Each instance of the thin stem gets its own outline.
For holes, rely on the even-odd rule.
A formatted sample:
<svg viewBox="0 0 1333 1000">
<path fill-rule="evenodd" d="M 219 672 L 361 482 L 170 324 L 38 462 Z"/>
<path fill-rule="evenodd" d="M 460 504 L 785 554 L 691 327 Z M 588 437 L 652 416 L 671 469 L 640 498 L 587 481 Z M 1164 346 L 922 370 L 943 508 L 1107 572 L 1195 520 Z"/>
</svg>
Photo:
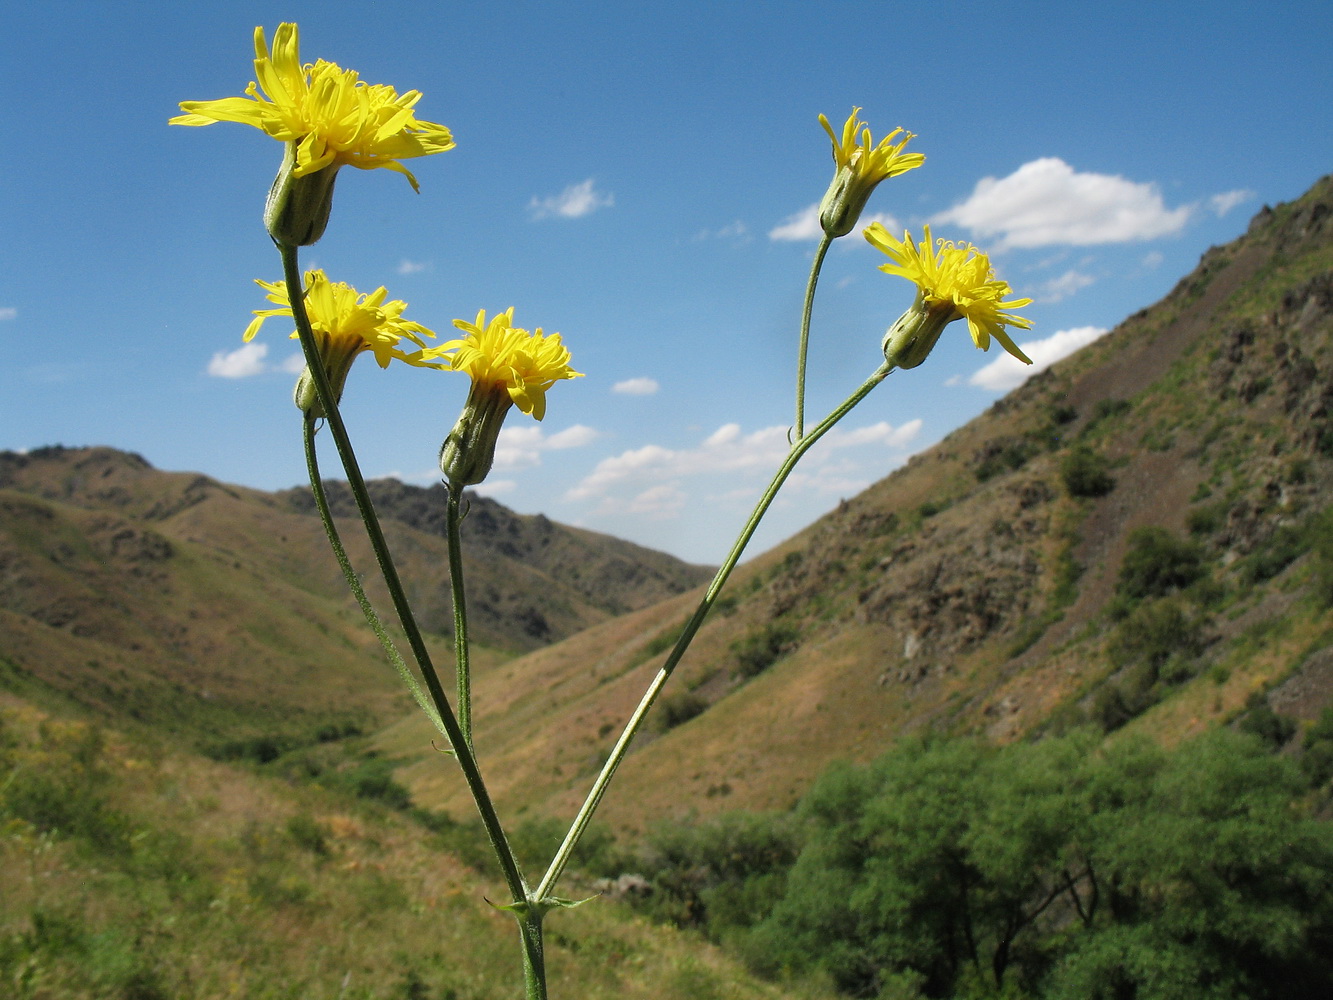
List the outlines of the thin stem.
<svg viewBox="0 0 1333 1000">
<path fill-rule="evenodd" d="M 544 962 L 543 915 L 540 907 L 534 905 L 527 908 L 527 913 L 518 916 L 518 920 L 522 947 L 525 990 L 525 1000 L 546 1000 L 547 994 Z"/>
<path fill-rule="evenodd" d="M 459 724 L 468 747 L 472 749 L 472 723 L 469 644 L 461 549 L 460 510 L 462 487 L 451 482 L 448 487 L 446 518 L 452 604 L 453 608 L 457 711 Z"/>
<path fill-rule="evenodd" d="M 329 542 L 346 581 L 368 623 L 374 632 L 394 668 L 408 688 L 417 704 L 441 733 L 447 734 L 439 713 L 403 659 L 387 630 L 373 608 L 347 555 L 331 513 L 319 469 L 315 441 L 316 419 L 307 412 L 304 416 L 304 441 L 307 466 L 313 496 Z"/>
<path fill-rule="evenodd" d="M 806 377 L 806 362 L 808 349 L 809 331 L 816 288 L 823 261 L 833 239 L 826 231 L 822 236 L 815 253 L 805 295 L 798 351 L 795 420 L 793 432 L 793 442 L 799 442 L 804 435 L 804 404 Z"/>
<path fill-rule="evenodd" d="M 565 869 L 576 845 L 586 829 L 610 782 L 625 756 L 645 716 L 693 639 L 783 483 L 805 452 L 873 390 L 892 371 L 892 366 L 886 362 L 808 434 L 794 442 L 788 454 L 754 509 L 727 557 L 717 571 L 705 594 L 658 673 L 653 679 L 616 743 L 536 891 L 535 899 L 546 900 Z"/>
<path fill-rule="evenodd" d="M 279 243 L 288 295 L 302 348 L 319 403 L 325 414 L 371 544 L 399 619 L 473 798 L 513 899 L 516 903 L 527 901 L 527 888 L 484 783 L 475 759 L 443 690 L 408 602 L 365 485 L 316 344 L 304 302 L 304 291 L 299 270 L 297 247 Z"/>
</svg>

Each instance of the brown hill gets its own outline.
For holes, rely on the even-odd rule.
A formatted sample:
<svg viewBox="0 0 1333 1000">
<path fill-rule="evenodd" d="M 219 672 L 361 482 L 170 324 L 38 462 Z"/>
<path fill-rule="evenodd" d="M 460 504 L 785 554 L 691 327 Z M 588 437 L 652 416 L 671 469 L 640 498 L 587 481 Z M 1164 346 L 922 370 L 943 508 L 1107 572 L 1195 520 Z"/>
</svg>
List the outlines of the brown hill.
<svg viewBox="0 0 1333 1000">
<path fill-rule="evenodd" d="M 1301 200 L 1259 213 L 1242 239 L 1210 250 L 1169 295 L 1085 349 L 1024 384 L 972 422 L 783 545 L 741 568 L 657 707 L 657 731 L 641 736 L 602 811 L 620 827 L 640 828 L 653 818 L 721 808 L 786 807 L 833 758 L 869 759 L 904 732 L 930 728 L 1010 739 L 1048 727 L 1083 723 L 1145 729 L 1167 740 L 1234 719 L 1258 698 L 1307 720 L 1332 701 L 1333 515 L 1327 514 L 1333 468 L 1333 182 L 1325 177 Z M 697 593 L 626 615 L 500 667 L 477 686 L 477 746 L 504 809 L 570 815 Z M 402 772 L 421 800 L 466 814 L 461 782 L 425 755 Z M 411 719 L 385 734 L 381 745 L 398 753 L 420 753 L 426 730 Z"/>
<path fill-rule="evenodd" d="M 310 504 L 297 490 L 274 494 L 222 484 L 198 474 L 159 472 L 138 456 L 109 449 L 50 447 L 24 454 L 0 452 L 0 683 L 48 701 L 65 699 L 110 719 L 128 717 L 214 735 L 224 730 L 316 728 L 332 717 L 369 721 L 393 718 L 407 703 L 349 597 Z M 491 501 L 474 498 L 463 532 L 482 667 L 698 583 L 708 570 L 604 536 L 513 514 Z M 449 608 L 446 545 L 428 519 L 433 492 L 380 481 L 373 486 L 387 510 L 386 526 L 425 627 L 435 633 L 441 659 L 448 660 Z M 617 584 L 599 599 L 556 584 L 578 572 Z M 357 522 L 345 522 L 342 530 L 356 565 L 371 563 Z"/>
</svg>

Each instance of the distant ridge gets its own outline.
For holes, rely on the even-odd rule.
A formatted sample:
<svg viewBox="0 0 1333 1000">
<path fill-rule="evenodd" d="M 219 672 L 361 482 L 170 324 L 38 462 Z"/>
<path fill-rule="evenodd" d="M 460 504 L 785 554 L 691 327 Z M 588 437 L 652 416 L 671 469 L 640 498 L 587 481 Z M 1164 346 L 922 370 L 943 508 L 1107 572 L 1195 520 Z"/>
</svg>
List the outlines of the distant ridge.
<svg viewBox="0 0 1333 1000">
<path fill-rule="evenodd" d="M 225 723 L 253 728 L 341 713 L 378 721 L 405 704 L 396 681 L 347 593 L 306 491 L 266 492 L 223 484 L 201 474 L 157 471 L 141 456 L 105 447 L 52 447 L 0 454 L 0 686 L 72 704 L 110 719 L 123 717 L 188 729 Z M 473 631 L 482 665 L 569 635 L 630 608 L 651 604 L 704 580 L 709 571 L 610 537 L 514 514 L 493 501 L 474 497 L 463 529 L 470 582 Z M 445 664 L 450 623 L 447 546 L 435 529 L 429 505 L 441 499 L 437 493 L 380 480 L 373 488 L 422 623 L 438 635 Z M 344 536 L 357 566 L 372 567 L 358 521 L 344 524 Z M 372 597 L 388 616 L 388 600 L 370 583 Z"/>
</svg>

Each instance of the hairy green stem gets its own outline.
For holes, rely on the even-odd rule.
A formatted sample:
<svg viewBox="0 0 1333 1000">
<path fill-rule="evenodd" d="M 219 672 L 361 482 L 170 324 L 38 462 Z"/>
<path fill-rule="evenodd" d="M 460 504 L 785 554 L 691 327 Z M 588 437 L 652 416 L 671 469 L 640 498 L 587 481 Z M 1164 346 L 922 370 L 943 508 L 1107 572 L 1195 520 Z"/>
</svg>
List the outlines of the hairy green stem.
<svg viewBox="0 0 1333 1000">
<path fill-rule="evenodd" d="M 313 496 L 330 545 L 346 581 L 362 612 L 393 666 L 421 709 L 441 733 L 447 736 L 440 714 L 403 659 L 387 630 L 373 608 L 347 555 L 331 512 L 320 474 L 315 443 L 316 419 L 307 412 L 304 416 L 304 441 L 307 466 Z"/>
<path fill-rule="evenodd" d="M 547 994 L 544 959 L 543 914 L 540 907 L 529 907 L 527 913 L 518 915 L 523 961 L 525 992 L 525 1000 L 546 1000 Z"/>
<path fill-rule="evenodd" d="M 316 343 L 304 303 L 304 289 L 299 269 L 297 246 L 277 243 L 283 265 L 285 282 L 299 338 L 320 406 L 323 410 L 378 563 L 396 612 L 474 801 L 514 902 L 527 903 L 528 891 L 472 752 L 443 690 L 408 602 L 362 476 Z"/>
<path fill-rule="evenodd" d="M 546 900 L 568 863 L 574 849 L 586 829 L 610 782 L 625 756 L 646 715 L 690 644 L 779 490 L 800 459 L 817 441 L 875 388 L 892 371 L 892 366 L 886 362 L 808 434 L 796 440 L 754 509 L 728 555 L 717 571 L 705 594 L 658 673 L 653 679 L 616 743 L 535 893 L 536 900 Z"/>
<path fill-rule="evenodd" d="M 447 535 L 454 628 L 454 643 L 456 666 L 456 689 L 458 721 L 468 748 L 472 750 L 472 705 L 470 679 L 470 658 L 461 546 L 461 515 L 460 508 L 463 486 L 450 482 L 448 486 L 446 513 Z"/>
<path fill-rule="evenodd" d="M 795 420 L 793 431 L 793 442 L 798 442 L 804 437 L 804 403 L 806 379 L 806 365 L 808 349 L 809 334 L 813 305 L 819 274 L 822 268 L 822 264 L 834 237 L 825 232 L 816 250 L 807 284 L 804 302 L 798 351 Z"/>
</svg>

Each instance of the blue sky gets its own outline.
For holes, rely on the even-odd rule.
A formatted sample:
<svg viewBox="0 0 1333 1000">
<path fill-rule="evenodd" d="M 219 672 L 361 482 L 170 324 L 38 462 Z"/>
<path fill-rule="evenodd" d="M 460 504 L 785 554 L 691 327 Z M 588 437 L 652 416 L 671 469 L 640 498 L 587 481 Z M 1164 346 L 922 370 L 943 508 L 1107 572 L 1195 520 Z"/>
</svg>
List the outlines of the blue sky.
<svg viewBox="0 0 1333 1000">
<path fill-rule="evenodd" d="M 719 560 L 786 446 L 800 300 L 815 241 L 808 216 L 833 174 L 820 112 L 839 124 L 856 104 L 877 138 L 898 125 L 915 132 L 926 166 L 880 185 L 866 212 L 891 226 L 977 243 L 1019 294 L 1034 297 L 1030 354 L 1048 363 L 1165 294 L 1209 246 L 1235 238 L 1262 204 L 1294 199 L 1333 166 L 1333 77 L 1326 50 L 1333 33 L 1333 4 L 1216 4 L 564 3 L 324 3 L 52 4 L 9 12 L 0 57 L 9 95 L 0 116 L 10 149 L 0 186 L 0 449 L 101 443 L 139 452 L 155 464 L 273 490 L 303 481 L 298 414 L 289 401 L 295 348 L 273 320 L 246 351 L 239 336 L 264 300 L 253 278 L 278 279 L 278 261 L 258 219 L 282 147 L 250 126 L 167 127 L 179 101 L 239 96 L 250 79 L 253 26 L 299 21 L 303 59 L 327 58 L 373 81 L 424 92 L 417 115 L 452 128 L 458 148 L 412 164 L 422 193 L 389 171 L 341 171 L 330 230 L 302 259 L 367 292 L 380 285 L 411 304 L 406 315 L 448 336 L 452 319 L 515 306 L 515 323 L 562 333 L 584 378 L 553 387 L 544 423 L 512 412 L 487 491 L 513 508 L 619 535 L 705 563 Z M 985 408 L 1020 377 L 953 325 L 924 366 L 892 375 L 801 467 L 753 550 L 774 544 Z M 808 405 L 818 418 L 875 368 L 882 332 L 911 301 L 911 285 L 875 270 L 885 259 L 856 234 L 834 244 L 815 308 Z M 384 372 L 363 357 L 350 378 L 344 409 L 366 473 L 431 483 L 437 450 L 466 396 L 466 377 L 393 366 Z"/>
</svg>

